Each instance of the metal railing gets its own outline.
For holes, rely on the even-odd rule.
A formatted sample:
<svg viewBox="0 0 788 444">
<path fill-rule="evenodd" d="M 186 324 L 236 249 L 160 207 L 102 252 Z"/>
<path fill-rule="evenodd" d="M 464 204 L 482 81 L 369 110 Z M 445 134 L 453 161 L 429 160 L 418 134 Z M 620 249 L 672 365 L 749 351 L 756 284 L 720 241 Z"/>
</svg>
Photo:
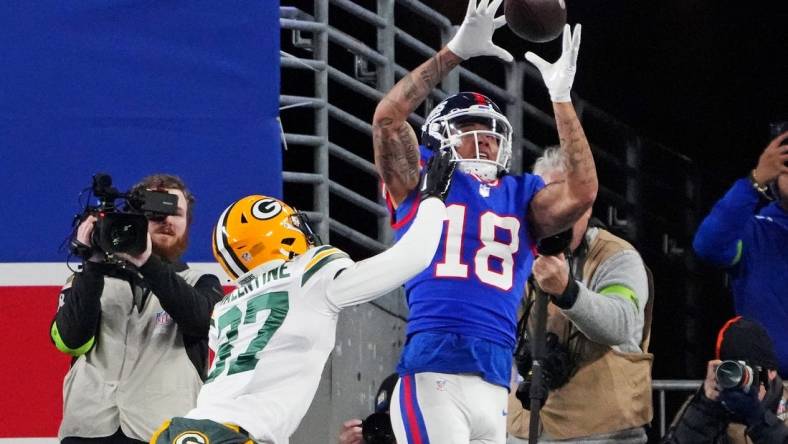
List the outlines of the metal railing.
<svg viewBox="0 0 788 444">
<path fill-rule="evenodd" d="M 313 0 L 313 8 L 307 11 L 289 6 L 285 0 L 280 8 L 282 92 L 280 99 L 283 132 L 288 151 L 285 155 L 285 195 L 297 187 L 309 187 L 312 192 L 310 215 L 323 239 L 346 249 L 355 247 L 356 255 L 379 253 L 391 242 L 388 211 L 380 196 L 377 172 L 372 162 L 371 117 L 376 104 L 393 85 L 413 67 L 429 57 L 456 32 L 456 25 L 419 0 L 366 0 L 363 4 L 375 4 L 374 11 L 353 0 Z M 573 102 L 593 148 L 601 185 L 595 210 L 612 229 L 635 243 L 652 270 L 661 263 L 670 268 L 685 252 L 698 218 L 696 167 L 690 159 L 648 139 L 574 93 Z M 500 105 L 514 128 L 512 172 L 524 172 L 546 146 L 555 143 L 557 130 L 548 104 L 524 100 L 525 96 L 547 95 L 537 69 L 522 61 L 508 64 L 487 57 L 487 67 L 499 73 L 492 82 L 472 64 L 454 69 L 409 120 L 418 132 L 424 113 L 447 95 L 463 90 L 474 90 L 489 95 Z M 662 437 L 673 412 L 667 412 L 666 393 L 695 390 L 701 381 L 675 380 L 655 380 L 655 416 Z M 374 301 L 375 306 L 404 320 L 407 316 L 404 307 L 384 298 Z M 690 304 L 693 298 L 690 284 L 685 283 L 684 297 Z"/>
<path fill-rule="evenodd" d="M 692 392 L 698 389 L 704 380 L 652 380 L 652 390 L 657 396 L 653 398 L 656 409 L 655 418 L 658 422 L 659 432 L 659 436 L 663 437 L 667 430 L 667 423 L 672 420 L 674 415 L 667 416 L 666 395 L 667 392 Z"/>
<path fill-rule="evenodd" d="M 352 183 L 344 185 L 330 167 L 333 159 L 340 160 L 353 171 L 374 181 L 377 177 L 371 158 L 371 110 L 398 78 L 406 75 L 409 69 L 403 66 L 409 59 L 399 52 L 428 58 L 455 33 L 456 27 L 446 18 L 419 0 L 378 0 L 374 11 L 349 0 L 314 0 L 314 10 L 307 12 L 288 6 L 280 7 L 283 53 L 281 61 L 283 93 L 280 100 L 287 147 L 302 146 L 312 150 L 312 164 L 308 171 L 291 171 L 284 175 L 286 193 L 289 183 L 310 183 L 314 191 L 312 211 L 323 215 L 317 229 L 325 240 L 334 232 L 372 254 L 378 251 L 391 240 L 387 210 L 378 197 Z M 596 210 L 603 209 L 609 223 L 639 245 L 662 245 L 661 251 L 650 252 L 667 256 L 682 251 L 696 220 L 692 161 L 667 148 L 639 136 L 633 130 L 575 94 L 573 101 L 593 146 L 602 184 Z M 504 82 L 496 83 L 465 67 L 456 68 L 428 98 L 426 108 L 459 89 L 473 89 L 492 96 L 504 110 L 515 130 L 513 170 L 521 173 L 555 138 L 555 124 L 551 114 L 522 98 L 524 90 L 543 90 L 542 80 L 536 69 L 523 61 L 506 64 L 490 57 L 488 61 L 504 72 Z M 335 196 L 349 202 L 358 213 L 353 219 L 376 218 L 377 231 L 361 232 L 351 220 L 338 221 L 329 204 Z M 295 108 L 306 108 L 312 111 L 312 127 L 309 133 L 289 133 L 288 113 Z M 291 85 L 287 77 L 294 71 L 311 73 L 312 79 Z M 406 18 L 395 21 L 395 17 L 412 16 L 431 25 L 419 27 Z M 334 100 L 335 91 L 349 91 L 354 99 Z M 329 10 L 333 15 L 345 13 L 354 19 L 329 21 Z M 409 118 L 417 128 L 424 120 L 418 112 Z M 675 179 L 667 181 L 662 173 L 667 165 Z M 351 137 L 367 142 L 351 146 L 347 140 Z M 651 195 L 670 196 L 651 204 Z"/>
</svg>

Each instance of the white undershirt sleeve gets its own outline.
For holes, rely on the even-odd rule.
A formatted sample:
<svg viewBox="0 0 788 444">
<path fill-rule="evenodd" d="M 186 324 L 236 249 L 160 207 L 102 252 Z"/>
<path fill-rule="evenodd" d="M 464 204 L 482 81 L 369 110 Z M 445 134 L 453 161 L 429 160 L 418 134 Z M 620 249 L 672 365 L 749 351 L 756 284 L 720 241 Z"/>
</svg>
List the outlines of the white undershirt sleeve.
<svg viewBox="0 0 788 444">
<path fill-rule="evenodd" d="M 342 308 L 370 301 L 397 288 L 431 264 L 441 238 L 443 222 L 447 217 L 445 204 L 437 198 L 428 198 L 421 202 L 415 220 L 401 239 L 389 249 L 365 260 L 355 263 L 346 269 L 329 284 L 327 294 L 329 302 L 338 308 Z"/>
</svg>

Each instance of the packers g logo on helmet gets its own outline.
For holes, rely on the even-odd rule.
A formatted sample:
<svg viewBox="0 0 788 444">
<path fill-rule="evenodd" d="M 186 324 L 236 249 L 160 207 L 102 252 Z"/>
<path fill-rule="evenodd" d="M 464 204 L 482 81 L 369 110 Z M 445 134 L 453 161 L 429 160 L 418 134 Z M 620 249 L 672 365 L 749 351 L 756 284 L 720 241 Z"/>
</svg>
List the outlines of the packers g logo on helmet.
<svg viewBox="0 0 788 444">
<path fill-rule="evenodd" d="M 173 439 L 173 444 L 210 444 L 209 438 L 204 434 L 200 432 L 194 431 L 187 431 L 180 434 Z"/>
<path fill-rule="evenodd" d="M 272 199 L 265 199 L 257 201 L 253 204 L 252 209 L 252 214 L 255 218 L 263 220 L 271 219 L 277 215 L 282 211 L 282 207 L 278 200 Z"/>
<path fill-rule="evenodd" d="M 230 205 L 221 215 L 213 233 L 213 250 L 215 258 L 228 274 L 235 279 L 262 264 L 274 259 L 288 260 L 297 255 L 305 252 L 309 247 L 317 242 L 315 237 L 302 214 L 278 199 L 260 195 L 252 195 L 243 198 Z"/>
</svg>

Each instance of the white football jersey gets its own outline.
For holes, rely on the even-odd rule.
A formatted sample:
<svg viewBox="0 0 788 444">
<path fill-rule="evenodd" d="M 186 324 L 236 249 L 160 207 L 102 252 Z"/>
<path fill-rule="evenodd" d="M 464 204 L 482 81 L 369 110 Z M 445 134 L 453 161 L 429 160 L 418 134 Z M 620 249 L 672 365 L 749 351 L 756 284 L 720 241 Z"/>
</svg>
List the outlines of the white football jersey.
<svg viewBox="0 0 788 444">
<path fill-rule="evenodd" d="M 327 298 L 327 286 L 341 270 L 353 265 L 353 261 L 342 251 L 330 246 L 318 246 L 290 261 L 276 260 L 262 265 L 238 279 L 238 288 L 214 306 L 208 344 L 216 354 L 207 379 L 199 394 L 196 407 L 184 416 L 189 418 L 208 419 L 222 423 L 232 423 L 245 428 L 256 441 L 266 443 L 287 443 L 308 409 L 316 392 L 324 365 L 334 346 L 337 317 L 340 308 Z"/>
</svg>

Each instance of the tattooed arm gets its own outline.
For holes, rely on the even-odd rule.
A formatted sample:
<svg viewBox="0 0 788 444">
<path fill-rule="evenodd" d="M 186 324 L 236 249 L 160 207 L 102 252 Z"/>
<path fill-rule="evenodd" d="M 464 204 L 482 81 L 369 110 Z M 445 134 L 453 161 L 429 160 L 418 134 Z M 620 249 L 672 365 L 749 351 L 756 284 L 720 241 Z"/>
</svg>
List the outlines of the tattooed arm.
<svg viewBox="0 0 788 444">
<path fill-rule="evenodd" d="M 375 165 L 395 205 L 401 203 L 405 198 L 419 183 L 419 148 L 416 133 L 407 121 L 408 116 L 423 102 L 430 92 L 443 78 L 447 73 L 463 60 L 447 48 L 444 48 L 434 56 L 400 80 L 377 105 L 373 119 L 373 141 Z"/>
<path fill-rule="evenodd" d="M 512 55 L 492 42 L 492 37 L 495 30 L 505 25 L 505 17 L 495 15 L 503 0 L 469 0 L 465 18 L 458 31 L 448 44 L 434 56 L 399 81 L 377 106 L 373 120 L 373 142 L 376 166 L 395 205 L 401 203 L 412 189 L 417 186 L 419 181 L 419 153 L 418 142 L 415 132 L 407 122 L 408 116 L 421 104 L 431 91 L 445 76 L 452 69 L 462 61 L 477 56 L 494 56 L 509 62 L 513 60 Z"/>
<path fill-rule="evenodd" d="M 561 148 L 565 155 L 566 181 L 550 184 L 537 193 L 531 202 L 528 215 L 533 236 L 537 239 L 563 231 L 571 227 L 578 218 L 593 205 L 598 189 L 596 169 L 590 146 L 571 102 L 553 103 Z"/>
<path fill-rule="evenodd" d="M 535 65 L 541 73 L 551 97 L 560 143 L 566 162 L 566 181 L 549 185 L 538 192 L 531 202 L 528 215 L 533 236 L 537 239 L 563 231 L 571 227 L 578 218 L 593 205 L 598 189 L 598 184 L 595 166 L 590 147 L 571 101 L 570 91 L 574 79 L 582 29 L 578 23 L 573 34 L 567 24 L 564 29 L 562 55 L 555 63 L 550 64 L 532 52 L 526 53 L 526 59 Z"/>
</svg>

